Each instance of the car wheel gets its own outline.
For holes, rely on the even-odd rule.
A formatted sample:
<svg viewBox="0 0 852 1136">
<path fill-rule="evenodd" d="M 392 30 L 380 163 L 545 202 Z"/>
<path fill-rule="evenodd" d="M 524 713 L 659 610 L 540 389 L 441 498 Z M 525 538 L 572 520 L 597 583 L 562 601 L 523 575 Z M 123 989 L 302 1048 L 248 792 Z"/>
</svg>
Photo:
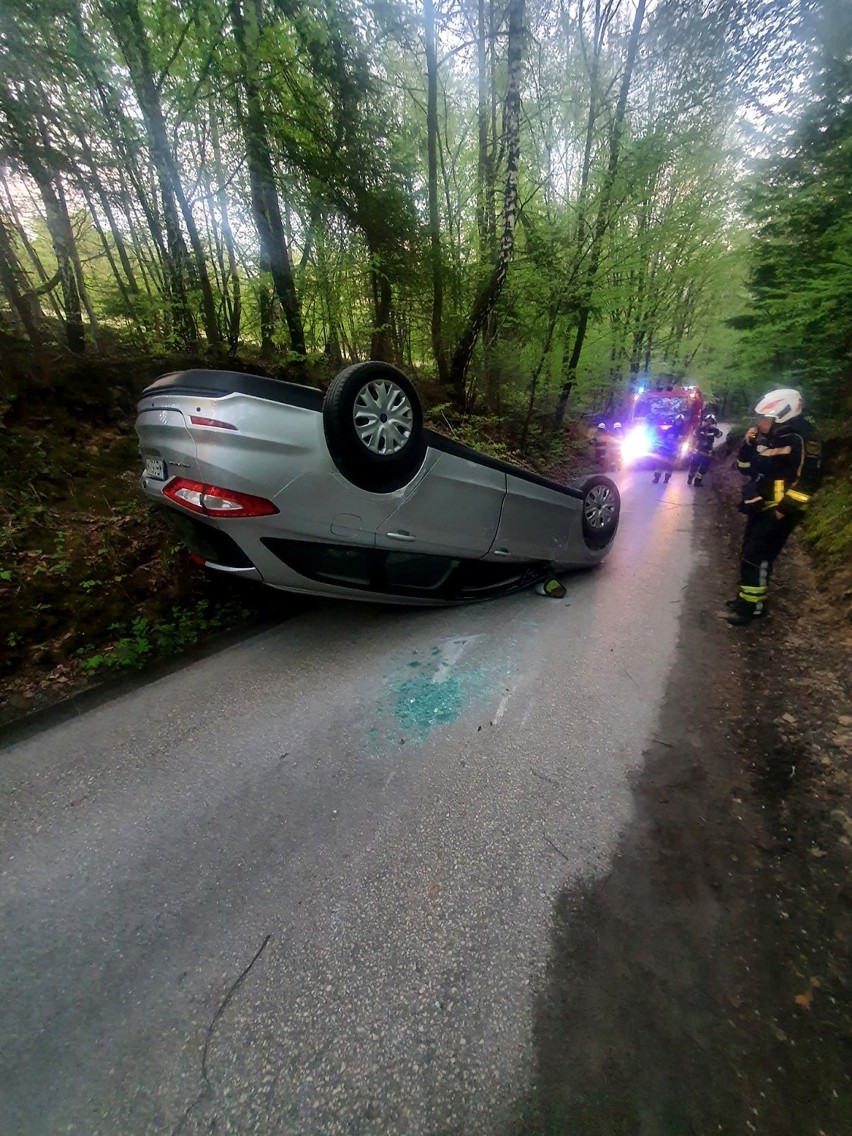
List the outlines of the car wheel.
<svg viewBox="0 0 852 1136">
<path fill-rule="evenodd" d="M 618 527 L 620 512 L 620 494 L 614 482 L 606 476 L 599 475 L 587 478 L 579 487 L 584 495 L 582 505 L 582 527 L 584 539 L 588 548 L 598 551 L 607 547 L 612 540 Z"/>
<path fill-rule="evenodd" d="M 376 492 L 388 492 L 407 484 L 423 464 L 426 446 L 423 430 L 422 411 L 413 383 L 396 368 L 384 362 L 368 361 L 347 368 L 337 375 L 327 390 L 323 405 L 324 428 L 330 455 L 341 472 L 356 485 Z"/>
</svg>

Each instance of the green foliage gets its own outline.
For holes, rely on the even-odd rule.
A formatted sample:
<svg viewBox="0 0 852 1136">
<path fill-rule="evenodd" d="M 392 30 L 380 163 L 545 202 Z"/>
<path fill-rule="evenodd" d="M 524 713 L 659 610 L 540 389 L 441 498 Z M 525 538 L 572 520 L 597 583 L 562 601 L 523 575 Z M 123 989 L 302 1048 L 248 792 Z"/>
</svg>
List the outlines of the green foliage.
<svg viewBox="0 0 852 1136">
<path fill-rule="evenodd" d="M 496 416 L 476 414 L 458 415 L 451 403 L 439 403 L 429 409 L 426 415 L 426 425 L 462 444 L 473 447 L 490 456 L 504 460 L 512 460 L 515 452 L 509 444 L 500 438 L 501 420 Z"/>
<path fill-rule="evenodd" d="M 852 482 L 847 475 L 828 479 L 814 499 L 803 526 L 803 538 L 819 555 L 826 564 L 839 570 L 847 570 L 852 560 Z"/>
<path fill-rule="evenodd" d="M 214 610 L 208 600 L 200 599 L 191 604 L 174 606 L 168 618 L 152 620 L 145 616 L 136 616 L 127 625 L 113 624 L 110 629 L 117 636 L 107 647 L 90 654 L 91 648 L 80 647 L 81 667 L 85 672 L 96 673 L 105 670 L 140 669 L 153 660 L 173 657 L 196 645 L 202 637 L 221 628 L 238 616 L 247 616 L 248 612 L 235 603 L 219 605 Z"/>
<path fill-rule="evenodd" d="M 9 81 L 0 100 L 0 161 L 12 172 L 0 320 L 20 323 L 14 292 L 38 293 L 35 343 L 69 337 L 70 306 L 79 306 L 88 349 L 127 343 L 152 352 L 196 334 L 259 346 L 280 364 L 291 348 L 278 285 L 270 272 L 271 255 L 290 261 L 308 357 L 336 365 L 379 348 L 413 370 L 432 369 L 432 286 L 427 243 L 425 75 L 420 8 L 339 0 L 295 5 L 286 0 L 204 0 L 187 8 L 157 0 L 108 0 L 93 7 L 66 0 L 39 7 L 30 0 L 8 0 L 0 33 L 0 64 Z M 617 154 L 610 152 L 631 5 L 615 4 L 571 6 L 569 36 L 560 11 L 530 5 L 521 136 L 520 210 L 512 269 L 469 373 L 477 407 L 491 414 L 509 407 L 503 435 L 526 417 L 513 408 L 534 375 L 533 403 L 550 412 L 562 388 L 582 308 L 591 313 L 572 398 L 576 404 L 608 405 L 645 369 L 684 373 L 721 388 L 737 369 L 739 336 L 719 329 L 735 315 L 727 255 L 738 239 L 730 188 L 740 169 L 730 150 L 732 111 L 769 83 L 781 87 L 802 36 L 802 13 L 793 0 L 756 0 L 746 5 L 673 0 L 649 7 Z M 506 151 L 501 109 L 506 93 L 506 5 L 494 8 L 493 24 L 479 29 L 475 10 L 437 3 L 440 272 L 443 289 L 443 338 L 449 351 L 462 335 L 476 291 L 494 267 Z M 262 251 L 246 139 L 259 134 L 282 209 L 284 235 Z M 844 317 L 833 305 L 846 269 L 813 300 L 831 322 Z M 589 296 L 585 292 L 593 232 L 599 265 Z M 240 47 L 234 28 L 241 19 L 250 34 L 249 51 Z M 250 87 L 262 121 L 246 122 Z M 477 58 L 480 48 L 488 61 L 480 93 Z M 54 277 L 74 259 L 77 293 L 70 273 Z M 480 121 L 480 96 L 493 111 Z"/>
<path fill-rule="evenodd" d="M 748 335 L 752 370 L 774 385 L 802 385 L 816 408 L 834 414 L 842 412 L 852 397 L 852 156 L 852 21 L 848 18 L 832 27 L 832 38 L 821 45 L 813 97 L 797 121 L 781 154 L 764 161 L 749 186 L 747 206 L 755 227 L 751 274 L 752 328 Z"/>
</svg>

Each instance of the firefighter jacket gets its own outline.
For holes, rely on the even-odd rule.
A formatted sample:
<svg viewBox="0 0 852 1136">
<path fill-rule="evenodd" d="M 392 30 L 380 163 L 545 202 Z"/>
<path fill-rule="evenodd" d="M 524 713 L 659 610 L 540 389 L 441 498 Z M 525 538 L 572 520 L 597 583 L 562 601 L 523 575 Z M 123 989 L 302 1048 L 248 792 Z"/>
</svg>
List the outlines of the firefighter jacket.
<svg viewBox="0 0 852 1136">
<path fill-rule="evenodd" d="M 663 423 L 657 424 L 654 430 L 654 436 L 655 442 L 654 449 L 664 456 L 676 456 L 683 435 L 684 427 L 683 423 Z"/>
<path fill-rule="evenodd" d="M 822 474 L 822 447 L 811 419 L 801 416 L 775 429 L 768 438 L 769 448 L 758 449 L 757 441 L 744 441 L 740 448 L 737 464 L 741 473 L 750 478 L 749 494 L 744 494 L 747 502 L 750 494 L 763 500 L 760 509 L 775 509 L 787 517 L 799 519 L 806 510 L 812 495 L 820 486 Z"/>
<path fill-rule="evenodd" d="M 722 431 L 716 427 L 712 426 L 701 426 L 695 432 L 693 445 L 696 452 L 702 454 L 708 454 L 712 453 L 715 440 L 722 437 Z"/>
</svg>

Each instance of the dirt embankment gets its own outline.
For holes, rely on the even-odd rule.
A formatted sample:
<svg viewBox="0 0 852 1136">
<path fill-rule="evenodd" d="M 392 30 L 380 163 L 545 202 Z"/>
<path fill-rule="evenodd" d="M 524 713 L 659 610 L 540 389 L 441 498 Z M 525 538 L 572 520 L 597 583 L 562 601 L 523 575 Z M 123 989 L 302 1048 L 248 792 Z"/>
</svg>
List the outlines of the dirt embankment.
<svg viewBox="0 0 852 1136">
<path fill-rule="evenodd" d="M 536 1005 L 537 1074 L 512 1136 L 571 1132 L 573 1136 L 743 1133 L 761 1136 L 839 1136 L 852 1130 L 852 713 L 852 624 L 824 599 L 825 580 L 816 574 L 797 537 L 784 553 L 773 578 L 772 611 L 761 624 L 733 630 L 718 615 L 733 591 L 741 523 L 735 508 L 740 482 L 728 468 L 715 468 L 697 515 L 706 560 L 690 582 L 676 667 L 644 770 L 636 784 L 636 816 L 608 878 L 587 889 L 565 891 L 556 909 L 549 980 Z M 833 580 L 838 595 L 846 584 Z"/>
<path fill-rule="evenodd" d="M 153 378 L 167 370 L 206 364 L 195 358 L 102 359 L 83 361 L 56 360 L 49 374 L 4 369 L 0 381 L 0 621 L 0 725 L 119 672 L 137 670 L 155 660 L 179 653 L 212 633 L 258 614 L 266 605 L 255 594 L 230 587 L 228 581 L 209 580 L 183 555 L 141 494 L 138 484 L 139 459 L 133 425 L 138 394 Z M 232 360 L 231 369 L 246 369 Z"/>
</svg>

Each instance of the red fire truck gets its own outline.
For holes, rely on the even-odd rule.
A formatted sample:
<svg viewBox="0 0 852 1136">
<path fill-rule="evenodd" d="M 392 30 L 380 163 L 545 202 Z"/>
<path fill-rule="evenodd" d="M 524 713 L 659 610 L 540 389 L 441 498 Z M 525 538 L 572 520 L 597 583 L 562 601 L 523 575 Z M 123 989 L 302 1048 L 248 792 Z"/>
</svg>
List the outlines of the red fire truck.
<svg viewBox="0 0 852 1136">
<path fill-rule="evenodd" d="M 655 454 L 661 435 L 676 419 L 678 415 L 683 415 L 685 425 L 682 434 L 680 458 L 684 458 L 689 451 L 693 432 L 701 422 L 704 400 L 701 392 L 696 385 L 659 385 L 645 390 L 641 390 L 634 395 L 630 421 L 622 449 L 622 456 L 625 464 L 634 464 L 641 458 L 651 457 Z"/>
</svg>

